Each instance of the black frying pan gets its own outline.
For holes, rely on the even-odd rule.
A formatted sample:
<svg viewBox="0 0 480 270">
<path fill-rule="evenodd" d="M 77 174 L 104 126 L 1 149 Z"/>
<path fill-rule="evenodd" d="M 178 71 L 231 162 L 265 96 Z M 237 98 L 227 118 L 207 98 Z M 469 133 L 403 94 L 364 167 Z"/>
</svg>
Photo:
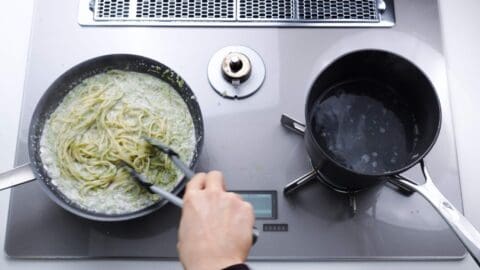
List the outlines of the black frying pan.
<svg viewBox="0 0 480 270">
<path fill-rule="evenodd" d="M 73 67 L 60 76 L 47 90 L 41 98 L 36 107 L 31 120 L 28 139 L 28 149 L 31 164 L 26 164 L 6 173 L 0 174 L 0 190 L 31 181 L 36 179 L 40 181 L 41 186 L 47 195 L 60 206 L 76 215 L 89 219 L 99 221 L 119 221 L 128 220 L 144 216 L 162 207 L 167 202 L 163 200 L 148 207 L 132 213 L 108 215 L 91 211 L 82 207 L 71 201 L 52 184 L 40 157 L 40 140 L 45 122 L 67 94 L 72 89 L 86 78 L 114 69 L 144 73 L 149 74 L 163 80 L 168 83 L 180 94 L 187 106 L 192 117 L 197 141 L 194 156 L 189 166 L 193 169 L 197 161 L 203 145 L 204 129 L 201 110 L 193 92 L 181 77 L 168 67 L 154 60 L 140 56 L 123 54 L 116 54 L 102 56 L 83 62 Z M 186 181 L 184 177 L 173 189 L 172 193 L 179 194 L 185 186 Z"/>
<path fill-rule="evenodd" d="M 362 50 L 342 56 L 325 69 L 315 81 L 308 95 L 305 111 L 306 123 L 302 129 L 301 124 L 284 116 L 281 123 L 298 133 L 303 133 L 306 147 L 317 175 L 333 189 L 347 193 L 359 191 L 388 181 L 409 190 L 418 192 L 429 201 L 454 231 L 476 261 L 480 266 L 480 234 L 471 224 L 440 192 L 432 182 L 424 162 L 424 158 L 436 142 L 441 126 L 441 113 L 440 102 L 433 86 L 423 72 L 407 59 L 388 52 L 375 50 Z M 400 174 L 418 164 L 421 168 L 426 182 L 420 185 Z M 285 186 L 284 192 L 288 194 L 306 182 L 311 173 Z"/>
</svg>

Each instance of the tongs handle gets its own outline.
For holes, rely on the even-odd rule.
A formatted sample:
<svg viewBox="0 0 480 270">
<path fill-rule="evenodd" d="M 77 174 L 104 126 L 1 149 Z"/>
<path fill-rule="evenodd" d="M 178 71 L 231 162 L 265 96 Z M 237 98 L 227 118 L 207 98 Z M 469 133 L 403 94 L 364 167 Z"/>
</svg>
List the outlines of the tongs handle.
<svg viewBox="0 0 480 270">
<path fill-rule="evenodd" d="M 167 191 L 162 188 L 159 187 L 151 184 L 147 181 L 146 176 L 135 171 L 132 167 L 126 166 L 130 173 L 137 181 L 150 190 L 150 191 L 159 195 L 171 203 L 175 205 L 180 208 L 183 208 L 183 200 L 179 197 L 174 194 Z M 257 242 L 259 235 L 259 231 L 254 225 L 252 235 L 252 245 L 253 245 Z"/>
<path fill-rule="evenodd" d="M 185 176 L 188 181 L 194 177 L 195 173 L 180 159 L 179 154 L 169 147 L 170 146 L 165 145 L 159 141 L 148 137 L 144 137 L 145 140 L 155 147 L 168 156 L 177 167 Z M 180 207 L 184 206 L 183 205 L 183 201 L 175 195 L 170 193 L 171 194 L 170 199 L 164 196 L 164 198 L 175 204 Z M 259 235 L 259 230 L 254 225 L 252 235 L 252 246 L 257 242 Z M 181 204 L 177 204 L 173 202 L 171 196 L 175 197 L 182 202 Z M 154 191 L 155 186 L 151 186 L 150 189 Z M 168 192 L 161 189 L 161 188 L 156 187 L 163 192 Z"/>
<path fill-rule="evenodd" d="M 148 143 L 168 156 L 176 166 L 185 176 L 185 177 L 189 180 L 194 177 L 195 173 L 181 160 L 179 154 L 174 150 L 167 145 L 164 144 L 158 140 L 151 138 L 147 137 L 143 137 Z"/>
<path fill-rule="evenodd" d="M 179 157 L 178 155 L 169 155 L 172 161 L 176 166 L 185 176 L 189 180 L 193 178 L 195 174 Z"/>
</svg>

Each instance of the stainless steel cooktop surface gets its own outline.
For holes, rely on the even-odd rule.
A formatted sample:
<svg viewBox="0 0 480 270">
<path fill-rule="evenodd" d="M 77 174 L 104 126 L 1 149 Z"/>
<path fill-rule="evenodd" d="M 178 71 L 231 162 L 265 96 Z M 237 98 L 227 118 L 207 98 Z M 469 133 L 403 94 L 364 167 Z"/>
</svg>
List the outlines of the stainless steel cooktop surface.
<svg viewBox="0 0 480 270">
<path fill-rule="evenodd" d="M 357 50 L 370 48 L 386 50 L 399 54 L 419 66 L 433 83 L 441 100 L 443 111 L 442 131 L 436 144 L 426 160 L 435 183 L 455 206 L 462 210 L 459 176 L 437 5 L 435 0 L 416 1 L 408 0 L 395 1 L 395 22 L 393 27 L 324 27 L 228 26 L 173 27 L 126 24 L 122 26 L 83 26 L 78 23 L 79 12 L 84 15 L 90 11 L 82 11 L 89 1 L 48 0 L 36 2 L 16 157 L 16 165 L 28 162 L 27 136 L 30 119 L 37 101 L 52 82 L 67 69 L 89 58 L 112 53 L 132 53 L 152 58 L 172 68 L 183 77 L 196 94 L 204 116 L 205 126 L 205 143 L 197 171 L 217 169 L 224 172 L 229 190 L 241 192 L 246 199 L 254 203 L 257 215 L 256 225 L 262 232 L 250 255 L 251 260 L 341 260 L 352 259 L 371 260 L 460 259 L 466 252 L 443 220 L 419 194 L 405 196 L 389 186 L 379 186 L 356 195 L 357 214 L 351 215 L 348 196 L 332 191 L 319 182 L 314 182 L 287 198 L 281 193 L 286 184 L 311 170 L 302 137 L 285 130 L 279 123 L 283 112 L 304 122 L 304 103 L 311 84 L 324 68 L 341 55 Z M 125 257 L 176 258 L 177 228 L 181 211 L 170 205 L 144 218 L 122 223 L 99 223 L 76 217 L 57 206 L 42 192 L 38 183 L 33 182 L 12 189 L 5 245 L 6 254 L 15 258 L 80 258 Z M 265 66 L 265 78 L 250 96 L 242 99 L 227 99 L 214 90 L 208 79 L 208 67 L 212 57 L 226 46 L 245 46 L 258 55 Z M 417 172 L 411 171 L 411 175 L 421 180 Z"/>
</svg>

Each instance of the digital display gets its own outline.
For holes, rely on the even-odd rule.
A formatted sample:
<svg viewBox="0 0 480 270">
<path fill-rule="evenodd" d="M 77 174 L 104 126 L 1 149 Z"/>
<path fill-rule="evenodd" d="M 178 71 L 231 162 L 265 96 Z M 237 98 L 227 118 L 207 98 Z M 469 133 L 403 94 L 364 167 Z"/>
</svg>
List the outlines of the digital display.
<svg viewBox="0 0 480 270">
<path fill-rule="evenodd" d="M 246 201 L 252 204 L 254 209 L 255 217 L 258 219 L 274 219 L 277 217 L 276 204 L 276 191 L 237 191 L 236 193 L 240 195 Z"/>
</svg>

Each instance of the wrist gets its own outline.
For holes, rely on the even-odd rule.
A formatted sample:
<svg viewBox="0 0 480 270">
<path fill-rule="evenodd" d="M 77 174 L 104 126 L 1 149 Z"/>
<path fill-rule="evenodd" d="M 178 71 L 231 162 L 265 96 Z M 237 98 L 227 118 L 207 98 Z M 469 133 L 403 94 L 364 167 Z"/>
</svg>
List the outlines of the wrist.
<svg viewBox="0 0 480 270">
<path fill-rule="evenodd" d="M 223 260 L 215 260 L 211 266 L 207 269 L 205 270 L 219 270 L 228 269 L 230 270 L 229 267 L 243 264 L 243 260 L 239 259 L 229 259 L 227 258 Z M 235 270 L 237 269 L 232 269 Z"/>
<path fill-rule="evenodd" d="M 250 269 L 246 264 L 242 263 L 240 264 L 238 264 L 232 265 L 221 270 L 250 270 Z"/>
<path fill-rule="evenodd" d="M 187 265 L 184 265 L 185 269 L 186 270 L 225 270 L 223 269 L 232 270 L 239 270 L 250 269 L 248 268 L 229 268 L 233 266 L 242 265 L 243 261 L 239 259 L 221 259 L 209 258 L 208 261 L 203 260 L 199 260 L 195 262 L 193 261 Z"/>
</svg>

